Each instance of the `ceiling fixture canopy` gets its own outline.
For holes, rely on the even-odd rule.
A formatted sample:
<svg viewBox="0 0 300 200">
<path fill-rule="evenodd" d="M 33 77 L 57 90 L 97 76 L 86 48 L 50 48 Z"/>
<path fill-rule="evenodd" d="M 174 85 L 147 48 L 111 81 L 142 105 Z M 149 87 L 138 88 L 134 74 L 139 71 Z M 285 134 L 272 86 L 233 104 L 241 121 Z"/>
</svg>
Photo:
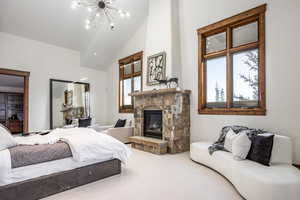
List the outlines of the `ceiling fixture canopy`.
<svg viewBox="0 0 300 200">
<path fill-rule="evenodd" d="M 115 27 L 115 23 L 113 22 L 114 18 L 118 16 L 121 18 L 129 18 L 131 14 L 127 11 L 122 10 L 115 7 L 114 4 L 115 0 L 72 0 L 71 7 L 72 9 L 83 8 L 87 9 L 89 13 L 89 15 L 85 22 L 85 27 L 88 31 L 91 27 L 95 27 L 99 24 L 102 24 L 106 22 L 110 25 L 112 31 Z"/>
</svg>

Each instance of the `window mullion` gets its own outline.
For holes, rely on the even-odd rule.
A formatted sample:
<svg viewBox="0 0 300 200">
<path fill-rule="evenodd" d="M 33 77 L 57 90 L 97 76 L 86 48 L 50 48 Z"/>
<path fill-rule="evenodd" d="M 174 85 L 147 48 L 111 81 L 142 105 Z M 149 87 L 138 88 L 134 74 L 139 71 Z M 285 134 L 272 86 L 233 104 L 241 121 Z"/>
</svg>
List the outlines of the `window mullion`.
<svg viewBox="0 0 300 200">
<path fill-rule="evenodd" d="M 227 108 L 232 108 L 233 104 L 233 67 L 232 56 L 230 52 L 230 50 L 232 46 L 232 29 L 229 27 L 227 27 L 227 52 L 226 56 L 227 64 L 227 100 Z"/>
</svg>

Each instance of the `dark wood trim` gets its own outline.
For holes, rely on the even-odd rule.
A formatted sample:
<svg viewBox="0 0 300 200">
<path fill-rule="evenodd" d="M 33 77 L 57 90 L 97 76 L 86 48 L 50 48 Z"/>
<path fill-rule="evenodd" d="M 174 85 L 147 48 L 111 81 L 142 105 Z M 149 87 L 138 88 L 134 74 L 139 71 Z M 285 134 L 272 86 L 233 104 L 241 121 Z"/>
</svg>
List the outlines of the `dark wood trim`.
<svg viewBox="0 0 300 200">
<path fill-rule="evenodd" d="M 29 76 L 25 76 L 24 79 L 24 94 L 23 99 L 24 97 L 23 108 L 24 116 L 27 116 L 22 120 L 24 120 L 23 123 L 23 129 L 24 133 L 28 132 L 29 130 Z"/>
<path fill-rule="evenodd" d="M 227 91 L 226 89 L 227 97 L 226 101 L 227 103 L 227 108 L 231 108 L 233 104 L 233 65 L 232 56 L 229 51 L 232 45 L 232 29 L 229 27 L 227 27 L 227 47 L 227 55 L 226 53 L 227 61 L 227 71 L 227 83 L 226 81 Z"/>
<path fill-rule="evenodd" d="M 53 104 L 52 106 L 53 102 L 52 100 L 53 98 L 53 82 L 71 83 L 82 84 L 87 86 L 90 90 L 90 85 L 89 83 L 79 82 L 70 81 L 57 79 L 50 79 L 49 82 L 50 99 L 50 107 L 49 105 L 50 109 L 49 111 L 50 115 L 50 123 L 49 125 L 50 129 L 53 129 L 53 112 L 52 114 L 53 108 Z M 90 115 L 90 102 L 89 103 L 89 107 L 86 109 L 89 109 L 89 113 Z M 88 100 L 90 101 L 90 99 Z M 91 116 L 87 116 L 89 117 Z"/>
<path fill-rule="evenodd" d="M 198 110 L 199 114 L 203 114 L 220 115 L 261 115 L 261 116 L 265 115 L 266 112 L 267 111 L 260 108 L 251 109 L 243 108 L 203 108 Z"/>
<path fill-rule="evenodd" d="M 200 52 L 198 64 L 198 75 L 200 80 L 204 80 L 201 82 L 202 81 L 198 81 L 198 90 L 201 90 L 199 91 L 198 92 L 198 104 L 200 109 L 204 109 L 205 108 L 206 100 L 206 64 L 204 58 L 204 54 L 205 52 L 201 50 L 204 49 L 206 45 L 206 42 L 204 36 L 199 35 L 198 47 L 199 49 L 198 51 Z"/>
<path fill-rule="evenodd" d="M 213 114 L 236 115 L 266 115 L 266 107 L 265 64 L 265 13 L 267 6 L 266 4 L 260 6 L 234 16 L 197 30 L 198 36 L 198 80 L 198 110 L 199 114 Z M 233 108 L 233 54 L 239 52 L 250 50 L 258 48 L 259 54 L 259 69 L 258 73 L 259 79 L 259 106 L 256 108 Z M 211 108 L 207 107 L 206 102 L 206 63 L 207 59 L 217 58 L 216 57 L 226 56 L 226 64 L 227 79 L 226 87 L 227 91 L 226 102 L 226 108 Z M 233 28 L 239 27 L 256 21 L 258 22 L 258 30 L 259 34 L 258 41 L 233 47 L 233 40 L 232 36 Z M 206 37 L 226 31 L 226 49 L 216 52 L 206 54 Z"/>
<path fill-rule="evenodd" d="M 261 13 L 259 17 L 260 21 L 259 19 L 259 92 L 260 98 L 259 96 L 260 102 L 260 107 L 264 110 L 266 110 L 266 80 L 265 75 L 266 58 L 265 51 L 265 13 Z"/>
<path fill-rule="evenodd" d="M 0 194 L 1 200 L 14 200 L 18 199 L 27 200 L 41 199 L 49 196 L 69 190 L 90 183 L 122 173 L 121 172 L 121 162 L 116 159 L 111 160 L 71 170 L 61 172 L 45 176 L 43 176 L 29 180 L 0 187 Z"/>
<path fill-rule="evenodd" d="M 29 125 L 29 82 L 30 72 L 24 71 L 15 70 L 0 68 L 0 74 L 6 75 L 19 76 L 24 78 L 24 89 L 23 106 L 23 132 L 28 132 L 29 127 L 28 123 Z"/>
<path fill-rule="evenodd" d="M 0 74 L 9 75 L 17 76 L 28 77 L 30 76 L 30 72 L 25 71 L 15 70 L 10 69 L 0 68 Z"/>
<path fill-rule="evenodd" d="M 226 56 L 227 52 L 227 50 L 223 50 L 219 51 L 211 53 L 204 55 L 203 56 L 204 59 L 210 59 L 219 57 L 224 56 Z"/>
<path fill-rule="evenodd" d="M 132 78 L 136 77 L 141 76 L 141 90 L 143 90 L 143 51 L 141 51 L 139 52 L 134 54 L 130 56 L 128 56 L 119 60 L 119 83 L 118 89 L 119 87 L 118 94 L 118 103 L 119 113 L 133 113 L 134 111 L 133 109 L 134 101 L 132 97 L 132 106 L 123 106 L 124 104 L 124 84 L 122 84 L 122 95 L 120 85 L 121 81 L 128 79 L 131 79 L 132 87 L 132 94 L 134 91 L 134 79 Z M 131 62 L 131 74 L 127 75 L 124 75 L 124 68 L 122 68 L 122 66 L 130 64 Z M 139 72 L 135 72 L 134 69 L 134 62 L 140 60 L 141 62 L 141 71 Z M 122 105 L 121 102 L 121 96 L 122 98 Z"/>
<path fill-rule="evenodd" d="M 258 15 L 265 12 L 267 7 L 267 4 L 263 4 L 263 5 L 257 7 L 241 13 L 234 16 L 220 21 L 215 23 L 201 28 L 197 30 L 198 34 L 203 34 L 207 32 L 222 28 L 225 26 L 232 25 L 230 24 L 236 23 L 243 20 L 248 19 L 256 15 Z"/>
<path fill-rule="evenodd" d="M 126 57 L 119 60 L 119 64 L 121 65 L 125 65 L 130 63 L 134 61 L 140 60 L 141 57 L 143 57 L 143 51 L 139 51 L 141 52 L 138 52 L 132 55 Z"/>
<path fill-rule="evenodd" d="M 255 42 L 246 44 L 236 47 L 230 48 L 228 51 L 232 54 L 238 52 L 249 50 L 254 49 L 259 47 L 260 43 L 258 42 Z"/>
</svg>

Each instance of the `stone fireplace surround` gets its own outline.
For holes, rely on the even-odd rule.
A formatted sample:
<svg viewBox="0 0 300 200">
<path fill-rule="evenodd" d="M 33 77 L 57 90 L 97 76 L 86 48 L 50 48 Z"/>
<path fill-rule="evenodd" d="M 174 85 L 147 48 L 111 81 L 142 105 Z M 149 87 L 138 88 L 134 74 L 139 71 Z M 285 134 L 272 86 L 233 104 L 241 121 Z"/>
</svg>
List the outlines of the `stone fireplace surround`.
<svg viewBox="0 0 300 200">
<path fill-rule="evenodd" d="M 147 141 L 151 141 L 151 143 L 157 141 L 157 144 L 161 144 L 163 142 L 167 143 L 167 152 L 172 154 L 177 153 L 188 151 L 190 147 L 190 95 L 191 91 L 187 90 L 166 89 L 162 89 L 158 90 L 154 90 L 130 94 L 134 97 L 134 118 L 135 122 L 134 137 L 135 142 L 137 137 L 140 140 L 145 140 L 141 142 L 143 145 L 147 144 Z M 163 140 L 154 139 L 156 140 L 145 138 L 143 133 L 144 129 L 144 110 L 161 110 L 163 114 Z M 150 148 L 143 148 L 148 150 Z M 158 153 L 156 151 L 151 153 Z"/>
</svg>

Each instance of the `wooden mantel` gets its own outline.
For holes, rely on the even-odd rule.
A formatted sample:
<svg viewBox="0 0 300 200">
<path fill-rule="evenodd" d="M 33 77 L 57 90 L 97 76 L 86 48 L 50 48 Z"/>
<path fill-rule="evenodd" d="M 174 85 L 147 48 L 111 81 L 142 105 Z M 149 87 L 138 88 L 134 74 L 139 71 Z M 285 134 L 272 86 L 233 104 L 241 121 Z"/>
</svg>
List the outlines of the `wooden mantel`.
<svg viewBox="0 0 300 200">
<path fill-rule="evenodd" d="M 191 94 L 191 90 L 178 90 L 175 88 L 166 88 L 168 89 L 163 89 L 155 90 L 157 89 L 146 91 L 134 93 L 128 94 L 131 96 L 145 96 L 150 95 L 163 94 L 174 93 L 187 94 Z"/>
</svg>

